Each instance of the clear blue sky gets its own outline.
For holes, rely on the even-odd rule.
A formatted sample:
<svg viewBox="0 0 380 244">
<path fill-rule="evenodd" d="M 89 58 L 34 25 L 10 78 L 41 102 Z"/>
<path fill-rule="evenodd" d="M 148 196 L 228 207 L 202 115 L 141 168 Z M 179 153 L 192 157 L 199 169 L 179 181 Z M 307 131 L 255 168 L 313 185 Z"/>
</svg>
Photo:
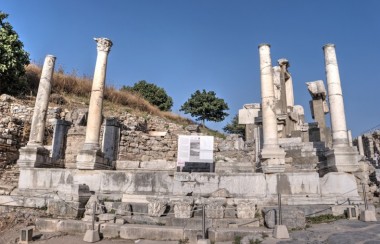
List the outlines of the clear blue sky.
<svg viewBox="0 0 380 244">
<path fill-rule="evenodd" d="M 322 46 L 327 43 L 335 43 L 336 47 L 346 111 L 347 125 L 353 132 L 354 136 L 380 123 L 380 84 L 379 60 L 380 50 L 380 1 L 375 0 L 369 1 L 307 1 L 303 0 L 291 1 L 268 0 L 264 1 L 196 0 L 191 1 L 179 0 L 150 0 L 122 1 L 76 0 L 54 1 L 0 0 L 0 10 L 10 14 L 8 20 L 19 34 L 33 62 L 41 63 L 47 53 L 57 56 L 57 67 L 61 66 L 68 72 L 74 70 L 80 75 L 93 75 L 96 56 L 96 45 L 92 37 L 108 37 L 115 43 L 108 58 L 107 84 L 119 88 L 123 85 L 131 85 L 140 80 L 146 80 L 164 88 L 174 101 L 173 112 L 179 113 L 179 108 L 190 96 L 197 89 L 213 90 L 228 103 L 230 116 L 222 123 L 206 123 L 209 127 L 221 130 L 245 103 L 260 102 L 260 84 L 258 43 L 271 43 L 272 61 L 275 65 L 278 58 L 287 58 L 291 63 L 290 71 L 293 76 L 296 103 L 304 106 L 307 120 L 311 121 L 309 105 L 310 96 L 304 82 L 322 79 L 326 80 Z"/>
</svg>

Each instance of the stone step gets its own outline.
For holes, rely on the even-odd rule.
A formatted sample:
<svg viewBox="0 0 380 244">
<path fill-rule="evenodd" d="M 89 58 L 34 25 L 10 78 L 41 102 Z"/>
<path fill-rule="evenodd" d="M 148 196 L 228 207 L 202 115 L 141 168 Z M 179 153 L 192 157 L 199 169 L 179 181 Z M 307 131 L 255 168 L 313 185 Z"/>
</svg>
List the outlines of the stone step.
<svg viewBox="0 0 380 244">
<path fill-rule="evenodd" d="M 240 227 L 238 228 L 213 228 L 209 229 L 208 233 L 209 239 L 213 242 L 222 242 L 234 240 L 236 236 L 242 237 L 247 236 L 256 236 L 260 237 L 265 236 L 272 236 L 273 232 L 273 230 L 262 227 L 257 227 L 253 228 L 249 227 Z"/>
</svg>

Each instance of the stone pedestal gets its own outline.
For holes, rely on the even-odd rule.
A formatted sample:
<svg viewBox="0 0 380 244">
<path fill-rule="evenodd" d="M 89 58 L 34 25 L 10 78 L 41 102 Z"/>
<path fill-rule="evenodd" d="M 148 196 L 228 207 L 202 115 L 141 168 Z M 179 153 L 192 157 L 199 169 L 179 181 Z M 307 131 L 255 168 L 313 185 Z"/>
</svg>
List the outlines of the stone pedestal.
<svg viewBox="0 0 380 244">
<path fill-rule="evenodd" d="M 357 149 L 354 147 L 350 147 L 346 146 L 348 147 L 335 148 L 331 149 L 330 150 L 326 152 L 327 164 L 328 170 L 331 172 L 354 172 L 359 170 L 359 166 L 358 161 L 359 161 Z"/>
<path fill-rule="evenodd" d="M 362 212 L 361 210 L 360 216 L 360 220 L 366 222 L 376 222 L 377 220 L 376 216 L 376 212 L 375 211 L 367 210 L 363 210 Z"/>
<path fill-rule="evenodd" d="M 286 154 L 284 150 L 280 148 L 263 148 L 261 151 L 261 156 L 260 154 L 261 159 L 261 163 L 262 171 L 265 173 L 277 173 L 284 172 L 285 170 L 285 156 Z"/>
<path fill-rule="evenodd" d="M 20 168 L 37 168 L 54 167 L 51 163 L 50 152 L 49 150 L 41 146 L 28 146 L 21 148 L 19 151 L 20 155 L 18 160 L 17 162 Z"/>
<path fill-rule="evenodd" d="M 277 239 L 288 239 L 290 238 L 289 235 L 287 228 L 285 225 L 276 225 L 273 232 L 273 237 Z"/>
<path fill-rule="evenodd" d="M 76 160 L 76 164 L 78 169 L 88 170 L 95 169 L 113 169 L 112 162 L 105 158 L 103 153 L 102 153 L 100 149 L 94 149 L 88 148 L 90 149 L 83 148 L 77 156 Z"/>
<path fill-rule="evenodd" d="M 285 168 L 285 151 L 279 147 L 278 140 L 278 134 L 276 110 L 274 92 L 274 88 L 273 77 L 270 53 L 270 44 L 262 44 L 259 46 L 260 60 L 261 81 L 262 111 L 263 135 L 263 148 L 260 154 L 262 171 L 265 173 L 269 173 L 284 172 Z"/>
</svg>

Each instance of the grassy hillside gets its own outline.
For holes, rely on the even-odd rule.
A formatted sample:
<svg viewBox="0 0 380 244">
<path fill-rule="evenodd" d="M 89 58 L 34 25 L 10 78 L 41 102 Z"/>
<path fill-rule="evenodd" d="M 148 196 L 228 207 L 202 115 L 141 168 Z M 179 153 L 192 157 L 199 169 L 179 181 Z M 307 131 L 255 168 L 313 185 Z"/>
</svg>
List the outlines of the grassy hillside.
<svg viewBox="0 0 380 244">
<path fill-rule="evenodd" d="M 152 105 L 138 94 L 127 91 L 121 91 L 109 86 L 107 86 L 104 93 L 104 113 L 126 111 L 138 114 L 150 114 L 166 118 L 174 122 L 185 124 L 192 124 L 193 122 L 174 113 L 161 111 L 156 107 Z M 88 106 L 91 93 L 92 81 L 91 77 L 79 77 L 75 74 L 68 74 L 60 69 L 59 71 L 54 73 L 52 84 L 52 94 L 59 95 L 64 98 L 66 107 L 70 108 L 80 106 Z M 31 64 L 26 67 L 26 72 L 27 80 L 31 90 L 31 95 L 35 96 L 37 92 L 41 71 L 41 67 L 35 64 Z"/>
</svg>

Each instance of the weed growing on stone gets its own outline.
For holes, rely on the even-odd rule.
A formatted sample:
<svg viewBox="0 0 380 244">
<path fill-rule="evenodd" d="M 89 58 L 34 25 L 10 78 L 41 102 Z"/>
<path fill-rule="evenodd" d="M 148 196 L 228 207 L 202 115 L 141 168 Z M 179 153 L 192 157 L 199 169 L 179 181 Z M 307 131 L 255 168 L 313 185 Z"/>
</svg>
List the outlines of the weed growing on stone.
<svg viewBox="0 0 380 244">
<path fill-rule="evenodd" d="M 189 240 L 190 239 L 187 238 L 179 240 L 178 244 L 189 244 Z"/>
<path fill-rule="evenodd" d="M 240 244 L 241 242 L 242 237 L 240 236 L 235 236 L 233 244 Z"/>
<path fill-rule="evenodd" d="M 325 215 L 321 215 L 313 217 L 306 217 L 306 222 L 309 224 L 314 224 L 327 223 L 335 221 L 341 219 L 343 219 L 347 218 L 343 215 L 335 216 L 331 214 L 327 214 Z"/>
<path fill-rule="evenodd" d="M 254 239 L 250 239 L 249 242 L 249 244 L 258 244 L 262 243 L 262 241 L 258 239 L 252 240 Z"/>
</svg>

